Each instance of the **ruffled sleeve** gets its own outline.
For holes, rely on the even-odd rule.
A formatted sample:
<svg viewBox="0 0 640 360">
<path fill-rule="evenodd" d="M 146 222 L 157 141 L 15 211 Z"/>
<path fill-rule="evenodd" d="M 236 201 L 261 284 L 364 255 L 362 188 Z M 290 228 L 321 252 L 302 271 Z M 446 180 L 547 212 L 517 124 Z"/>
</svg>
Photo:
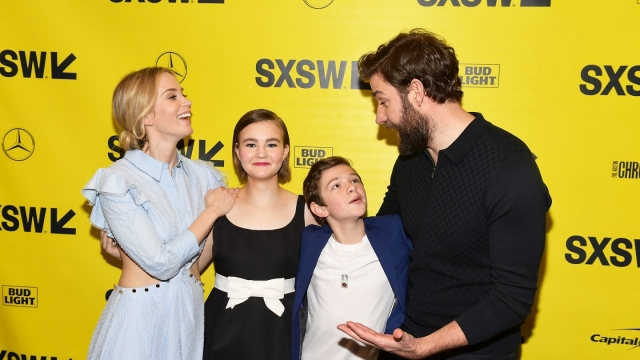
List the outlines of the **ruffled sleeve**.
<svg viewBox="0 0 640 360">
<path fill-rule="evenodd" d="M 147 273 L 157 279 L 164 280 L 174 277 L 184 265 L 196 257 L 200 250 L 197 239 L 191 231 L 185 229 L 166 242 L 159 234 L 157 225 L 151 219 L 148 212 L 151 203 L 139 188 L 121 171 L 110 169 L 100 169 L 82 190 L 83 194 L 93 206 L 90 219 L 93 226 L 106 231 L 109 236 L 117 240 L 120 246 L 129 257 Z"/>
<path fill-rule="evenodd" d="M 221 186 L 227 186 L 228 182 L 228 177 L 224 174 L 214 167 L 213 163 L 207 161 L 197 160 L 196 159 L 195 163 L 200 166 L 207 180 L 207 185 L 209 189 L 214 189 Z"/>
<path fill-rule="evenodd" d="M 149 201 L 141 192 L 137 191 L 135 185 L 129 183 L 125 177 L 118 174 L 109 173 L 109 170 L 100 168 L 96 173 L 89 181 L 82 190 L 82 194 L 89 202 L 92 206 L 92 211 L 90 217 L 91 224 L 98 229 L 107 231 L 109 236 L 113 237 L 105 218 L 100 199 L 99 193 L 115 196 L 123 197 L 130 192 L 135 205 L 142 207 L 146 210 L 149 205 Z"/>
</svg>

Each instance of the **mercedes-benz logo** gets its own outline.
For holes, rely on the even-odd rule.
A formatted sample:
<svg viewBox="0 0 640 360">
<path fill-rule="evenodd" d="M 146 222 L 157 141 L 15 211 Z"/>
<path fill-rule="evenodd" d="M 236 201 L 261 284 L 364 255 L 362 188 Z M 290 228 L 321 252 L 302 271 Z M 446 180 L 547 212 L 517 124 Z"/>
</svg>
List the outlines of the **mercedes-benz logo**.
<svg viewBox="0 0 640 360">
<path fill-rule="evenodd" d="M 322 9 L 327 7 L 332 4 L 333 0 L 303 0 L 306 5 L 314 9 Z"/>
<path fill-rule="evenodd" d="M 33 137 L 27 130 L 20 128 L 15 128 L 8 131 L 5 135 L 2 142 L 2 149 L 6 156 L 15 161 L 22 161 L 28 159 L 33 153 L 35 149 L 35 142 Z"/>
<path fill-rule="evenodd" d="M 156 66 L 169 68 L 175 73 L 179 81 L 179 84 L 183 82 L 187 75 L 187 64 L 183 57 L 179 53 L 169 51 L 161 54 L 158 58 L 156 62 Z"/>
</svg>

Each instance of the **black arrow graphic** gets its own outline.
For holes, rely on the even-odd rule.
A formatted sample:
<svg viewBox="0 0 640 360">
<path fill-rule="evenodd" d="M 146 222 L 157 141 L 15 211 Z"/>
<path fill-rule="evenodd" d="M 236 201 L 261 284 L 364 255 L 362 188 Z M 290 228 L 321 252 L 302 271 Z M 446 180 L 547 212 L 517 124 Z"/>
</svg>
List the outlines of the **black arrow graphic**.
<svg viewBox="0 0 640 360">
<path fill-rule="evenodd" d="M 224 146 L 219 140 L 209 151 L 206 151 L 206 140 L 199 140 L 199 160 L 210 161 L 217 167 L 224 167 L 224 160 L 212 160 L 212 157 L 216 155 Z"/>
<path fill-rule="evenodd" d="M 64 227 L 70 219 L 71 220 L 75 215 L 75 213 L 71 208 L 62 218 L 58 220 L 57 212 L 58 208 L 51 208 L 51 234 L 61 234 L 76 235 L 76 228 L 66 228 Z"/>
<path fill-rule="evenodd" d="M 77 78 L 76 73 L 66 72 L 65 71 L 70 64 L 76 59 L 75 55 L 72 53 L 68 55 L 62 63 L 58 64 L 58 55 L 56 51 L 51 53 L 52 60 L 52 64 L 51 75 L 52 79 L 59 79 L 76 80 Z"/>
</svg>

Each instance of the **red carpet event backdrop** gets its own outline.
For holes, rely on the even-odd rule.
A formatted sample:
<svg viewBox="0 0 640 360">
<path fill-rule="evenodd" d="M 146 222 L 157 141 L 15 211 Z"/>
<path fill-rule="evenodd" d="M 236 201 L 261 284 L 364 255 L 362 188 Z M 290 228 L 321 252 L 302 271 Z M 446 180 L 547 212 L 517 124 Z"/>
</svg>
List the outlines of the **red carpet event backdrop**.
<svg viewBox="0 0 640 360">
<path fill-rule="evenodd" d="M 0 359 L 84 359 L 108 290 L 118 282 L 119 262 L 100 251 L 99 232 L 89 225 L 89 206 L 79 191 L 99 167 L 107 167 L 123 156 L 110 113 L 112 91 L 119 80 L 128 72 L 153 65 L 172 67 L 193 104 L 193 134 L 180 148 L 185 157 L 210 161 L 228 176 L 231 186 L 239 185 L 230 162 L 232 129 L 242 114 L 257 107 L 273 110 L 286 121 L 291 136 L 293 181 L 285 187 L 298 194 L 309 166 L 320 158 L 338 154 L 351 159 L 364 180 L 369 198 L 369 214 L 374 216 L 381 203 L 397 153 L 397 135 L 374 124 L 375 105 L 369 87 L 357 78 L 357 59 L 400 32 L 421 26 L 443 36 L 458 52 L 465 110 L 482 112 L 488 120 L 523 139 L 532 150 L 553 198 L 536 303 L 523 328 L 523 359 L 640 359 L 640 314 L 638 310 L 640 257 L 640 223 L 637 203 L 640 199 L 640 131 L 638 109 L 640 102 L 640 55 L 637 24 L 640 17 L 640 0 L 266 0 L 37 0 L 3 2 L 0 18 L 0 136 L 3 152 L 0 156 L 0 283 L 3 291 L 0 309 Z M 206 297 L 213 286 L 214 272 L 211 267 L 203 276 Z"/>
</svg>

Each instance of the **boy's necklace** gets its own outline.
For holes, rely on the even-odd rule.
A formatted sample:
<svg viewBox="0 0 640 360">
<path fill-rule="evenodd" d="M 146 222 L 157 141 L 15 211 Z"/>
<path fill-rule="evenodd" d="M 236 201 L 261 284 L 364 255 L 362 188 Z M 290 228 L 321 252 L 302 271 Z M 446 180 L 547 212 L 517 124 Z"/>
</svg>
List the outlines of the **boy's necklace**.
<svg viewBox="0 0 640 360">
<path fill-rule="evenodd" d="M 335 249 L 332 245 L 332 248 L 336 254 L 339 261 L 342 274 L 341 275 L 341 288 L 343 288 L 347 289 L 348 287 L 348 275 L 345 271 L 342 264 L 340 255 L 337 244 L 338 242 L 335 236 L 335 234 L 332 235 L 335 243 Z M 351 256 L 351 257 L 347 266 L 347 268 L 349 267 L 355 255 L 363 241 L 360 241 L 360 242 L 356 248 Z"/>
</svg>

